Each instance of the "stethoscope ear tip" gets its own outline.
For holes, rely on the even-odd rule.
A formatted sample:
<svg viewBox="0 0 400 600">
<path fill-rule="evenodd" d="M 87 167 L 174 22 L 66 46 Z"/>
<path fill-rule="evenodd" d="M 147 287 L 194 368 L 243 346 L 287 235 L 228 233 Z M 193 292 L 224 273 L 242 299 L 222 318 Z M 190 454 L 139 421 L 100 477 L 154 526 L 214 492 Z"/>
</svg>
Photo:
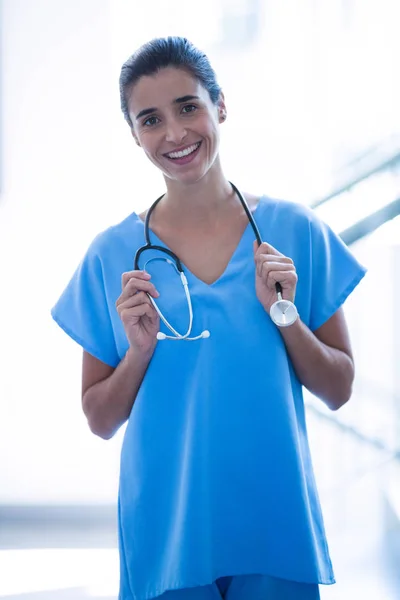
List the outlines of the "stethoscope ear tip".
<svg viewBox="0 0 400 600">
<path fill-rule="evenodd" d="M 210 331 L 208 330 L 204 330 L 201 335 L 202 338 L 209 338 L 210 336 Z"/>
</svg>

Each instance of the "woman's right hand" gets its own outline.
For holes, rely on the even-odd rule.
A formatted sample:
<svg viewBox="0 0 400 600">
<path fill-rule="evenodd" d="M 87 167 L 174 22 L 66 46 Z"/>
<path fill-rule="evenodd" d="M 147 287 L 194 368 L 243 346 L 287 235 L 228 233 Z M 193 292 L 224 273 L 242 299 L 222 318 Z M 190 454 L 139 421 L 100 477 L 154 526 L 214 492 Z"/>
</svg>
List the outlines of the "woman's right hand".
<svg viewBox="0 0 400 600">
<path fill-rule="evenodd" d="M 116 307 L 123 324 L 130 346 L 143 353 L 151 352 L 155 347 L 157 340 L 156 336 L 159 330 L 159 317 L 150 300 L 147 294 L 156 299 L 159 295 L 154 285 L 149 281 L 151 277 L 146 271 L 133 270 L 122 274 L 122 292 L 116 303 Z"/>
</svg>

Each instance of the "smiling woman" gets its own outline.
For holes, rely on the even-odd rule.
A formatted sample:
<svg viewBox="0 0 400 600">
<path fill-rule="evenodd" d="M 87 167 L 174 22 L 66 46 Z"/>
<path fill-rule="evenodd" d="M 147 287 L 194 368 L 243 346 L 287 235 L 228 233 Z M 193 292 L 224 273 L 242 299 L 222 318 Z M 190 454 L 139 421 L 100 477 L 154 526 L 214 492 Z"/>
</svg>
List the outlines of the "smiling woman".
<svg viewBox="0 0 400 600">
<path fill-rule="evenodd" d="M 126 92 L 128 113 L 132 134 L 137 144 L 143 149 L 150 160 L 171 180 L 188 183 L 195 182 L 202 178 L 211 168 L 215 172 L 219 167 L 218 153 L 219 147 L 219 124 L 225 119 L 226 109 L 222 93 L 219 96 L 217 102 L 213 103 L 207 89 L 186 70 L 171 67 L 167 67 L 151 75 L 144 75 Z M 181 93 L 176 96 L 177 89 Z M 157 106 L 153 106 L 155 98 Z"/>
<path fill-rule="evenodd" d="M 96 237 L 52 312 L 57 323 L 83 347 L 82 405 L 92 431 L 107 440 L 128 420 L 121 456 L 119 503 L 120 600 L 180 599 L 275 600 L 318 600 L 320 583 L 331 584 L 334 580 L 307 439 L 302 386 L 306 387 L 335 410 L 349 400 L 354 373 L 351 347 L 341 306 L 365 273 L 338 237 L 312 211 L 290 202 L 242 193 L 224 176 L 220 160 L 220 127 L 227 115 L 225 99 L 207 57 L 184 38 L 154 39 L 134 53 L 122 67 L 120 79 L 121 107 L 134 140 L 164 177 L 166 191 L 141 215 L 134 213 Z M 284 306 L 297 305 L 287 328 L 270 317 L 278 285 Z M 176 332 L 188 330 L 188 334 L 166 335 L 166 321 Z"/>
</svg>

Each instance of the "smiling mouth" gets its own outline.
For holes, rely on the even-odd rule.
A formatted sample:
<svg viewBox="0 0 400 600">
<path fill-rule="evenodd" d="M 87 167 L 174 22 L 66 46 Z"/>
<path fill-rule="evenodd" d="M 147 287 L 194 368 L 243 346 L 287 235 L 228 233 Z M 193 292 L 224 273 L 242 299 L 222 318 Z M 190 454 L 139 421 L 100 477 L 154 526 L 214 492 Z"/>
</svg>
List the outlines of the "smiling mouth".
<svg viewBox="0 0 400 600">
<path fill-rule="evenodd" d="M 198 150 L 202 142 L 198 142 L 180 151 L 171 152 L 164 155 L 165 156 L 170 159 L 173 160 L 181 159 L 189 156 Z"/>
</svg>

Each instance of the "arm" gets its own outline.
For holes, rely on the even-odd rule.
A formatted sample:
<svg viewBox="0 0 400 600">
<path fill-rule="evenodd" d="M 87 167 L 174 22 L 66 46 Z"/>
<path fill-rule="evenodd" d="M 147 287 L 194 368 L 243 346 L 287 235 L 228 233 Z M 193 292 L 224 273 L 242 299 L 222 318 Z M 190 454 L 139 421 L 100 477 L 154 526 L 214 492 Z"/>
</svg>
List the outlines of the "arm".
<svg viewBox="0 0 400 600">
<path fill-rule="evenodd" d="M 354 377 L 354 365 L 348 331 L 343 312 L 341 307 L 331 318 L 313 333 L 299 318 L 292 326 L 279 329 L 296 373 L 301 383 L 312 393 L 319 397 L 332 410 L 337 410 L 350 399 Z"/>
<path fill-rule="evenodd" d="M 122 292 L 116 302 L 116 308 L 123 324 L 130 346 L 123 359 L 115 369 L 85 352 L 83 356 L 82 381 L 82 401 L 83 409 L 92 432 L 105 439 L 111 438 L 122 424 L 128 419 L 139 389 L 156 346 L 156 336 L 159 326 L 159 318 L 150 301 L 149 295 L 158 297 L 159 293 L 150 281 L 150 275 L 142 271 L 131 271 L 122 274 Z"/>
<path fill-rule="evenodd" d="M 301 383 L 311 392 L 322 399 L 330 409 L 336 410 L 346 403 L 351 395 L 354 372 L 353 360 L 347 327 L 342 309 L 338 309 L 334 315 L 313 333 L 300 319 L 287 328 L 279 328 L 295 371 Z M 259 247 L 255 241 L 254 247 L 256 267 L 256 294 L 268 315 L 276 296 L 275 284 L 279 281 L 283 290 L 282 295 L 284 299 L 294 302 L 297 279 L 297 275 L 295 267 L 291 259 L 283 255 L 270 245 L 264 242 Z"/>
<path fill-rule="evenodd" d="M 84 351 L 82 369 L 82 406 L 92 432 L 104 439 L 110 439 L 124 422 L 128 419 L 138 391 L 152 356 L 153 350 L 146 353 L 140 352 L 134 348 L 130 347 L 124 358 L 115 369 L 106 364 Z"/>
</svg>

